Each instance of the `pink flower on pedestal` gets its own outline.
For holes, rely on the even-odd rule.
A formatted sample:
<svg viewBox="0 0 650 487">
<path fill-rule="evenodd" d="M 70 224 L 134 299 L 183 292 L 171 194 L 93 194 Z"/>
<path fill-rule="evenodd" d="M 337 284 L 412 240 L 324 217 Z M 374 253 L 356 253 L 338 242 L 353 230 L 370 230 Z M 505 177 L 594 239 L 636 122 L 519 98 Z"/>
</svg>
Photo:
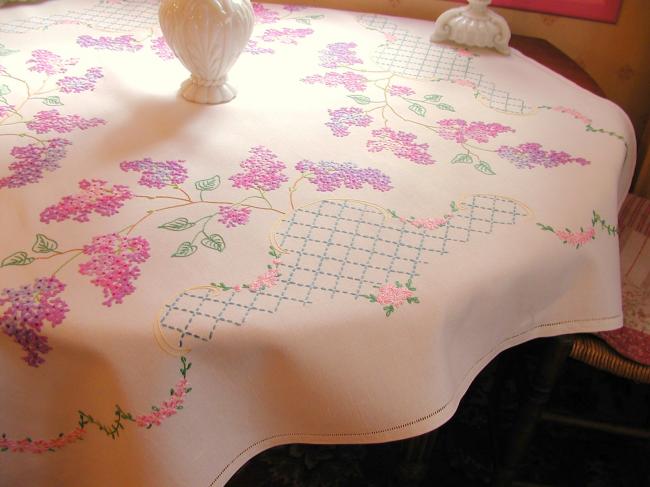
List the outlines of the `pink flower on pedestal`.
<svg viewBox="0 0 650 487">
<path fill-rule="evenodd" d="M 41 111 L 35 114 L 33 119 L 26 124 L 27 128 L 40 134 L 50 132 L 67 133 L 77 129 L 83 130 L 105 124 L 106 121 L 98 118 L 86 119 L 78 115 L 61 115 L 56 108 L 51 110 Z"/>
<path fill-rule="evenodd" d="M 387 128 L 377 129 L 372 131 L 372 135 L 376 139 L 372 139 L 367 142 L 367 147 L 369 152 L 379 152 L 385 150 L 389 150 L 397 157 L 409 160 L 418 164 L 429 165 L 435 162 L 427 152 L 429 146 L 427 143 L 419 144 L 415 143 L 416 135 Z"/>
<path fill-rule="evenodd" d="M 65 139 L 56 138 L 46 141 L 42 144 L 32 144 L 22 147 L 15 147 L 11 150 L 11 154 L 16 160 L 8 165 L 8 169 L 12 171 L 12 175 L 0 178 L 0 189 L 4 187 L 15 188 L 37 182 L 42 178 L 45 171 L 54 171 L 60 167 L 59 162 L 66 156 L 66 146 L 71 145 L 71 142 Z"/>
<path fill-rule="evenodd" d="M 333 87 L 338 86 L 342 86 L 351 92 L 356 92 L 365 91 L 367 87 L 367 79 L 360 74 L 348 72 L 344 73 L 333 72 L 329 72 L 324 75 L 312 75 L 302 79 L 302 81 L 310 84 L 314 84 L 318 83 Z"/>
<path fill-rule="evenodd" d="M 108 182 L 101 180 L 84 180 L 79 181 L 79 187 L 82 191 L 75 195 L 65 196 L 56 204 L 48 207 L 41 212 L 40 219 L 44 224 L 53 221 L 63 221 L 69 219 L 80 222 L 89 222 L 89 215 L 93 212 L 103 216 L 111 216 L 117 213 L 126 200 L 132 199 L 133 195 L 127 186 L 121 185 L 107 186 Z"/>
<path fill-rule="evenodd" d="M 220 217 L 218 221 L 228 227 L 234 227 L 247 224 L 251 213 L 251 209 L 247 207 L 227 206 L 219 206 L 219 213 Z"/>
<path fill-rule="evenodd" d="M 271 191 L 279 188 L 281 184 L 288 181 L 288 177 L 281 172 L 287 167 L 282 161 L 278 160 L 275 154 L 263 146 L 255 146 L 249 152 L 251 155 L 239 165 L 247 171 L 241 173 L 237 173 L 229 178 L 232 182 L 234 187 L 246 189 L 258 189 L 262 191 Z"/>
<path fill-rule="evenodd" d="M 460 119 L 446 119 L 438 122 L 437 133 L 443 138 L 447 140 L 453 140 L 459 143 L 463 143 L 469 140 L 473 140 L 480 143 L 485 143 L 502 133 L 509 132 L 516 132 L 512 128 L 496 123 L 470 122 Z"/>
<path fill-rule="evenodd" d="M 95 276 L 91 283 L 102 288 L 105 299 L 102 304 L 110 306 L 114 303 L 120 304 L 125 296 L 132 294 L 135 290 L 133 283 L 140 275 L 140 269 L 137 265 L 146 261 L 149 257 L 149 242 L 142 237 L 128 237 L 114 233 L 95 237 L 94 236 L 90 245 L 84 245 L 83 254 L 93 257 L 88 261 L 79 265 L 80 274 L 88 276 Z"/>
</svg>

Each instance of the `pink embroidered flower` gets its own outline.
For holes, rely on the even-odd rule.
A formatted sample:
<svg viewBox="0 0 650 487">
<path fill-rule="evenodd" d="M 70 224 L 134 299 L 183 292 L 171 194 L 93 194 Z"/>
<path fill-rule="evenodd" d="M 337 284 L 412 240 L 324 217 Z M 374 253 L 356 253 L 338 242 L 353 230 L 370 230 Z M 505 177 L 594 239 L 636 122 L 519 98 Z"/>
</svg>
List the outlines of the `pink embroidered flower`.
<svg viewBox="0 0 650 487">
<path fill-rule="evenodd" d="M 139 415 L 135 417 L 135 421 L 138 427 L 150 428 L 155 425 L 158 426 L 166 419 L 174 415 L 183 408 L 186 396 L 190 389 L 188 380 L 183 378 L 176 384 L 171 392 L 171 397 L 162 403 L 160 407 L 152 407 L 152 413 L 145 415 Z"/>
<path fill-rule="evenodd" d="M 310 84 L 314 84 L 318 83 L 333 87 L 338 86 L 342 86 L 351 92 L 356 92 L 365 91 L 367 87 L 367 79 L 360 74 L 348 72 L 342 74 L 335 72 L 329 72 L 324 75 L 312 75 L 302 79 L 302 81 Z"/>
<path fill-rule="evenodd" d="M 438 218 L 428 218 L 412 219 L 408 219 L 401 217 L 400 221 L 407 223 L 417 228 L 425 228 L 429 230 L 434 230 L 441 227 L 445 225 L 450 221 L 450 217 Z"/>
<path fill-rule="evenodd" d="M 414 293 L 410 289 L 402 287 L 398 287 L 392 284 L 387 284 L 379 288 L 379 293 L 376 298 L 377 303 L 386 306 L 393 306 L 397 308 L 404 304 L 408 299 L 414 296 Z"/>
<path fill-rule="evenodd" d="M 486 143 L 492 138 L 497 136 L 502 133 L 509 132 L 515 132 L 512 128 L 496 123 L 473 122 L 469 123 L 461 119 L 446 119 L 438 122 L 437 134 L 447 140 L 453 140 L 459 143 L 463 143 L 469 140 L 473 140 L 480 143 Z"/>
<path fill-rule="evenodd" d="M 87 48 L 93 48 L 97 50 L 104 50 L 121 51 L 136 52 L 141 49 L 142 49 L 143 45 L 137 42 L 135 38 L 131 35 L 124 35 L 113 37 L 104 36 L 94 37 L 87 35 L 82 35 L 77 38 L 77 43 L 80 47 Z"/>
<path fill-rule="evenodd" d="M 166 42 L 163 36 L 159 36 L 151 40 L 151 48 L 157 56 L 161 59 L 166 61 L 175 59 L 175 55 Z"/>
<path fill-rule="evenodd" d="M 583 158 L 573 157 L 566 152 L 550 150 L 549 151 L 543 150 L 541 145 L 537 143 L 524 143 L 516 147 L 506 146 L 502 146 L 497 150 L 497 154 L 502 158 L 507 159 L 519 169 L 532 169 L 536 167 L 540 167 L 550 168 L 571 163 L 575 163 L 582 166 L 589 165 L 591 162 Z"/>
<path fill-rule="evenodd" d="M 62 448 L 77 441 L 83 437 L 85 431 L 82 427 L 78 427 L 68 433 L 59 435 L 57 438 L 44 440 L 43 439 L 31 440 L 33 439 L 14 440 L 8 439 L 4 434 L 0 438 L 0 451 L 6 450 L 15 453 L 33 453 L 38 454 Z"/>
<path fill-rule="evenodd" d="M 80 274 L 88 276 L 94 276 L 90 283 L 102 288 L 105 299 L 102 304 L 109 307 L 114 303 L 121 304 L 125 296 L 132 294 L 135 290 L 133 283 L 140 275 L 140 269 L 137 265 L 145 262 L 149 257 L 149 242 L 142 237 L 128 237 L 113 233 L 105 235 L 93 237 L 91 244 L 83 246 L 83 254 L 93 257 L 88 261 L 79 265 Z"/>
<path fill-rule="evenodd" d="M 262 34 L 261 39 L 267 42 L 280 42 L 286 44 L 297 44 L 297 39 L 306 37 L 314 33 L 313 29 L 308 28 L 306 29 L 299 29 L 283 28 L 281 29 L 268 29 Z"/>
<path fill-rule="evenodd" d="M 227 206 L 219 206 L 219 213 L 220 217 L 218 221 L 228 227 L 234 227 L 247 224 L 249 220 L 251 209 L 247 207 Z"/>
<path fill-rule="evenodd" d="M 354 50 L 357 46 L 357 44 L 353 42 L 348 43 L 337 43 L 329 44 L 325 50 L 320 51 L 320 65 L 329 68 L 335 68 L 341 66 L 347 66 L 355 64 L 363 64 L 363 62 L 356 54 Z"/>
<path fill-rule="evenodd" d="M 254 55 L 267 54 L 273 54 L 275 51 L 272 49 L 258 46 L 257 41 L 249 40 L 246 47 L 243 51 L 250 53 Z"/>
<path fill-rule="evenodd" d="M 368 127 L 373 120 L 371 116 L 367 115 L 364 111 L 357 107 L 348 107 L 344 108 L 340 108 L 335 110 L 329 109 L 330 121 L 325 124 L 327 126 L 332 130 L 333 136 L 342 137 L 350 135 L 349 127 L 353 126 Z"/>
<path fill-rule="evenodd" d="M 475 54 L 468 50 L 463 48 L 459 48 L 455 50 L 456 54 L 457 55 L 463 57 L 472 57 L 476 56 Z"/>
<path fill-rule="evenodd" d="M 98 118 L 86 119 L 78 115 L 61 115 L 57 109 L 51 109 L 53 110 L 41 111 L 34 115 L 34 119 L 26 124 L 27 128 L 40 134 L 50 132 L 67 133 L 77 129 L 83 130 L 105 124 L 106 121 Z"/>
<path fill-rule="evenodd" d="M 325 192 L 330 192 L 339 188 L 344 185 L 347 189 L 361 189 L 365 183 L 371 186 L 376 190 L 383 191 L 388 191 L 392 188 L 390 178 L 379 170 L 371 168 L 367 168 L 361 169 L 351 162 L 339 163 L 328 161 L 321 161 L 317 163 L 307 160 L 302 160 L 295 167 L 298 171 L 306 175 L 309 181 L 316 186 L 318 191 Z"/>
<path fill-rule="evenodd" d="M 587 125 L 591 124 L 592 120 L 587 117 L 581 113 L 574 109 L 562 106 L 557 106 L 552 108 L 553 110 L 561 113 L 565 113 L 570 115 L 574 118 L 581 121 Z"/>
<path fill-rule="evenodd" d="M 120 164 L 120 168 L 126 172 L 131 171 L 140 172 L 141 176 L 138 182 L 140 185 L 151 188 L 161 189 L 168 185 L 181 184 L 187 179 L 187 169 L 182 165 L 186 162 L 182 160 L 154 161 L 150 158 L 146 158 L 142 160 L 124 161 Z"/>
<path fill-rule="evenodd" d="M 595 237 L 595 228 L 593 227 L 585 231 L 583 230 L 577 232 L 573 232 L 569 230 L 556 230 L 555 234 L 565 243 L 576 246 L 577 248 L 594 239 Z"/>
<path fill-rule="evenodd" d="M 61 74 L 66 73 L 69 67 L 77 64 L 79 60 L 74 58 L 64 59 L 58 55 L 46 50 L 32 50 L 32 57 L 25 63 L 29 66 L 28 70 L 43 73 L 49 75 Z"/>
<path fill-rule="evenodd" d="M 396 131 L 389 128 L 383 128 L 372 131 L 372 135 L 376 139 L 372 139 L 367 142 L 367 147 L 369 152 L 379 152 L 385 150 L 389 150 L 396 156 L 400 158 L 407 159 L 418 164 L 429 165 L 435 162 L 427 152 L 429 146 L 427 143 L 419 144 L 415 143 L 416 135 L 400 131 Z"/>
<path fill-rule="evenodd" d="M 269 9 L 263 5 L 259 3 L 253 2 L 252 4 L 255 16 L 256 22 L 264 24 L 269 23 L 274 23 L 278 21 L 279 17 L 278 13 L 273 10 Z"/>
<path fill-rule="evenodd" d="M 288 177 L 281 172 L 286 168 L 284 163 L 278 160 L 275 154 L 263 146 L 255 146 L 249 152 L 250 156 L 239 165 L 247 171 L 235 174 L 229 178 L 232 182 L 234 187 L 246 189 L 258 189 L 264 191 L 271 191 L 279 188 L 281 184 L 288 181 Z"/>
<path fill-rule="evenodd" d="M 405 86 L 395 85 L 391 85 L 388 92 L 391 96 L 411 96 L 415 94 L 415 91 L 409 87 Z"/>
<path fill-rule="evenodd" d="M 61 323 L 69 310 L 68 306 L 58 295 L 65 289 L 65 285 L 55 277 L 36 278 L 32 285 L 24 285 L 16 289 L 7 288 L 0 291 L 0 308 L 7 306 L 0 318 L 0 327 L 5 334 L 13 338 L 22 348 L 26 354 L 23 358 L 30 366 L 36 367 L 45 361 L 42 355 L 52 350 L 48 343 L 48 338 L 40 333 L 47 320 L 53 328 Z"/>
<path fill-rule="evenodd" d="M 61 222 L 70 219 L 80 222 L 89 222 L 89 215 L 93 212 L 103 216 L 111 216 L 117 213 L 126 200 L 132 199 L 133 195 L 127 186 L 121 185 L 108 186 L 106 181 L 93 179 L 89 181 L 84 179 L 79 182 L 80 194 L 65 196 L 56 204 L 45 208 L 40 215 L 41 222 L 46 223 L 53 221 Z"/>
<path fill-rule="evenodd" d="M 66 146 L 71 145 L 71 142 L 65 139 L 56 138 L 47 141 L 43 144 L 32 144 L 22 147 L 15 147 L 11 150 L 11 154 L 16 160 L 8 165 L 8 169 L 12 171 L 12 175 L 0 178 L 0 189 L 4 187 L 15 188 L 37 182 L 42 178 L 45 171 L 54 171 L 60 167 L 59 162 L 66 156 Z"/>
<path fill-rule="evenodd" d="M 469 80 L 465 79 L 456 79 L 451 81 L 453 82 L 453 83 L 458 85 L 472 88 L 476 88 L 476 84 L 473 82 Z"/>
<path fill-rule="evenodd" d="M 10 105 L 6 104 L 8 105 L 0 105 L 0 118 L 4 118 L 7 114 L 11 113 L 15 113 L 15 107 L 14 105 Z"/>
<path fill-rule="evenodd" d="M 98 80 L 103 77 L 103 74 L 101 68 L 95 67 L 87 70 L 85 76 L 81 77 L 73 77 L 67 76 L 57 81 L 60 91 L 64 93 L 80 93 L 86 91 L 93 91 Z"/>
<path fill-rule="evenodd" d="M 248 287 L 250 291 L 255 292 L 269 288 L 274 286 L 277 284 L 280 274 L 277 269 L 272 268 L 267 270 L 264 274 L 257 277 Z"/>
</svg>

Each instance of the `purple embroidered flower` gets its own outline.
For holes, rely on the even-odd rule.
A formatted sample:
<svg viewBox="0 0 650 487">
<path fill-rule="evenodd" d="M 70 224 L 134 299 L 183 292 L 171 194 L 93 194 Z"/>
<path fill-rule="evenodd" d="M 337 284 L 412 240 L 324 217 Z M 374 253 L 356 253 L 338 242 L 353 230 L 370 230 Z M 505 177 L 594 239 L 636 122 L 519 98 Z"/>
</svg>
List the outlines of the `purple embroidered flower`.
<svg viewBox="0 0 650 487">
<path fill-rule="evenodd" d="M 365 91 L 367 86 L 367 79 L 362 75 L 355 73 L 347 72 L 342 74 L 335 72 L 329 72 L 324 75 L 312 75 L 302 79 L 302 81 L 310 84 L 314 84 L 318 83 L 333 87 L 338 86 L 344 86 L 348 91 L 353 92 Z"/>
<path fill-rule="evenodd" d="M 175 59 L 175 56 L 173 52 L 166 42 L 163 36 L 159 36 L 151 41 L 151 48 L 157 56 L 161 59 L 166 61 Z"/>
<path fill-rule="evenodd" d="M 108 186 L 106 181 L 94 179 L 90 181 L 84 179 L 79 182 L 79 187 L 82 191 L 78 194 L 64 197 L 56 204 L 45 208 L 40 215 L 41 222 L 46 223 L 53 221 L 63 221 L 69 219 L 80 222 L 89 222 L 89 215 L 93 212 L 103 216 L 110 216 L 116 214 L 126 201 L 134 197 L 127 186 L 121 185 Z"/>
<path fill-rule="evenodd" d="M 473 140 L 480 143 L 485 143 L 502 133 L 509 132 L 515 132 L 513 128 L 496 123 L 473 122 L 469 123 L 461 119 L 446 119 L 438 122 L 437 134 L 447 140 L 453 140 L 459 143 L 463 143 L 469 140 Z"/>
<path fill-rule="evenodd" d="M 258 46 L 257 41 L 249 40 L 246 47 L 243 51 L 250 53 L 254 55 L 265 54 L 273 54 L 275 51 L 272 49 Z"/>
<path fill-rule="evenodd" d="M 394 155 L 400 158 L 407 159 L 418 164 L 429 165 L 435 162 L 427 152 L 429 146 L 427 143 L 419 144 L 415 143 L 416 135 L 387 128 L 377 129 L 372 131 L 372 135 L 376 139 L 372 139 L 367 142 L 367 147 L 369 152 L 379 152 L 385 150 L 392 151 Z"/>
<path fill-rule="evenodd" d="M 256 21 L 259 23 L 274 23 L 278 21 L 279 17 L 278 13 L 272 10 L 267 8 L 263 5 L 259 3 L 253 2 L 252 4 L 255 16 Z"/>
<path fill-rule="evenodd" d="M 34 119 L 26 124 L 27 128 L 40 134 L 50 132 L 67 133 L 77 129 L 83 130 L 100 125 L 105 124 L 105 120 L 97 118 L 85 119 L 77 115 L 61 115 L 56 108 L 51 110 L 38 112 L 34 117 Z"/>
<path fill-rule="evenodd" d="M 397 85 L 393 85 L 389 87 L 388 93 L 392 96 L 411 96 L 415 94 L 415 91 L 409 87 L 405 86 Z"/>
<path fill-rule="evenodd" d="M 84 48 L 93 48 L 97 50 L 104 50 L 121 51 L 136 52 L 141 49 L 142 49 L 143 45 L 137 42 L 135 38 L 131 35 L 125 35 L 113 37 L 104 36 L 98 37 L 94 37 L 87 35 L 82 35 L 77 38 L 77 44 Z"/>
<path fill-rule="evenodd" d="M 353 126 L 366 127 L 373 121 L 372 117 L 365 113 L 364 111 L 357 107 L 346 107 L 333 110 L 329 108 L 330 122 L 324 124 L 330 128 L 335 136 L 342 137 L 350 135 L 349 127 Z"/>
<path fill-rule="evenodd" d="M 357 46 L 357 44 L 353 42 L 348 43 L 337 43 L 329 44 L 325 50 L 320 51 L 320 65 L 329 68 L 335 68 L 341 66 L 347 66 L 355 64 L 363 64 L 362 60 L 358 58 L 354 50 Z"/>
<path fill-rule="evenodd" d="M 31 366 L 36 367 L 45 361 L 43 355 L 51 350 L 47 337 L 39 333 L 48 320 L 53 328 L 61 323 L 69 309 L 67 304 L 61 299 L 57 297 L 65 288 L 65 284 L 53 277 L 37 278 L 32 285 L 25 285 L 15 289 L 3 289 L 0 293 L 0 307 L 8 305 L 0 317 L 0 327 L 5 334 L 13 338 L 27 354 L 22 358 Z"/>
<path fill-rule="evenodd" d="M 138 182 L 140 185 L 152 188 L 160 189 L 168 185 L 181 184 L 187 179 L 187 170 L 182 164 L 186 161 L 182 160 L 154 161 L 150 158 L 146 158 L 142 160 L 124 161 L 120 164 L 120 168 L 125 172 L 132 171 L 140 172 L 141 176 Z"/>
<path fill-rule="evenodd" d="M 247 207 L 227 206 L 219 206 L 219 212 L 220 218 L 217 220 L 228 228 L 247 224 L 251 213 L 251 209 Z"/>
<path fill-rule="evenodd" d="M 81 77 L 75 77 L 67 76 L 57 81 L 60 91 L 66 93 L 80 93 L 86 91 L 90 91 L 94 90 L 97 80 L 103 77 L 103 74 L 101 68 L 95 67 L 87 70 L 85 76 Z"/>
<path fill-rule="evenodd" d="M 0 118 L 4 118 L 8 113 L 15 113 L 15 107 L 14 105 L 10 105 L 6 104 L 8 105 L 0 105 Z"/>
<path fill-rule="evenodd" d="M 133 282 L 140 276 L 140 269 L 137 264 L 144 263 L 149 257 L 149 242 L 142 237 L 132 237 L 122 236 L 116 233 L 93 237 L 91 245 L 84 245 L 83 254 L 93 257 L 88 261 L 79 265 L 80 274 L 88 276 L 94 276 L 90 283 L 102 288 L 105 299 L 102 304 L 109 306 L 122 303 L 123 298 L 133 293 L 135 289 Z"/>
<path fill-rule="evenodd" d="M 571 163 L 575 163 L 582 166 L 589 165 L 591 161 L 578 157 L 573 157 L 567 153 L 562 151 L 548 150 L 550 151 L 543 150 L 541 145 L 537 143 L 524 143 L 516 147 L 506 146 L 502 146 L 497 150 L 497 154 L 501 157 L 508 160 L 512 163 L 519 169 L 532 169 L 539 166 L 550 168 Z"/>
<path fill-rule="evenodd" d="M 286 168 L 284 163 L 278 160 L 275 154 L 263 146 L 255 146 L 248 152 L 252 154 L 239 165 L 247 171 L 242 173 L 238 173 L 228 178 L 233 182 L 233 186 L 237 188 L 250 189 L 258 189 L 264 191 L 268 191 L 278 189 L 282 183 L 288 181 L 288 177 L 281 172 Z"/>
<path fill-rule="evenodd" d="M 339 188 L 344 185 L 347 189 L 361 189 L 365 183 L 371 186 L 376 190 L 383 191 L 388 191 L 392 189 L 390 177 L 378 170 L 371 168 L 360 168 L 351 162 L 339 163 L 328 161 L 321 161 L 317 163 L 307 160 L 302 160 L 294 167 L 304 175 L 312 184 L 316 185 L 318 191 L 325 192 L 330 192 Z"/>
<path fill-rule="evenodd" d="M 261 39 L 267 42 L 279 42 L 287 44 L 297 44 L 297 39 L 306 37 L 310 35 L 314 32 L 311 28 L 304 29 L 299 29 L 283 28 L 281 29 L 268 29 L 262 34 Z"/>
<path fill-rule="evenodd" d="M 31 71 L 43 73 L 48 75 L 61 74 L 66 73 L 69 67 L 77 64 L 79 60 L 74 58 L 64 59 L 58 55 L 46 50 L 32 50 L 32 57 L 25 63 L 30 66 L 27 68 Z"/>
<path fill-rule="evenodd" d="M 43 144 L 32 144 L 22 147 L 14 147 L 10 153 L 16 160 L 7 166 L 13 173 L 12 175 L 0 178 L 0 189 L 4 187 L 13 188 L 19 187 L 39 181 L 43 176 L 44 171 L 54 171 L 61 166 L 57 163 L 66 156 L 66 146 L 72 143 L 65 139 L 56 138 L 47 141 Z"/>
</svg>

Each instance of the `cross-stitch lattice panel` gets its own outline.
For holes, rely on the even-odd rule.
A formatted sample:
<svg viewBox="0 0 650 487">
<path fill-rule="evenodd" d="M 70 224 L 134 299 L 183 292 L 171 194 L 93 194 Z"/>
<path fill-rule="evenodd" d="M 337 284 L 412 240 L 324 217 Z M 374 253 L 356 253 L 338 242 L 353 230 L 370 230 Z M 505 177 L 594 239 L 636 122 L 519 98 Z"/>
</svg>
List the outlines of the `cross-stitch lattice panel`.
<svg viewBox="0 0 650 487">
<path fill-rule="evenodd" d="M 257 313 L 275 313 L 287 300 L 307 305 L 317 300 L 331 299 L 336 295 L 345 295 L 356 300 L 360 297 L 373 292 L 381 285 L 398 281 L 405 282 L 410 279 L 417 283 L 419 267 L 434 255 L 443 256 L 459 246 L 468 243 L 475 236 L 492 234 L 497 225 L 515 225 L 521 217 L 527 214 L 526 208 L 515 201 L 492 195 L 475 195 L 466 203 L 443 225 L 435 229 L 419 228 L 408 222 L 399 219 L 370 204 L 347 200 L 326 200 L 297 210 L 281 222 L 275 233 L 276 242 L 284 253 L 282 257 L 281 276 L 277 285 L 258 292 L 218 292 L 204 287 L 184 292 L 166 306 L 160 324 L 167 334 L 174 334 L 179 347 L 186 346 L 186 338 L 210 341 L 219 322 L 241 325 Z"/>
</svg>

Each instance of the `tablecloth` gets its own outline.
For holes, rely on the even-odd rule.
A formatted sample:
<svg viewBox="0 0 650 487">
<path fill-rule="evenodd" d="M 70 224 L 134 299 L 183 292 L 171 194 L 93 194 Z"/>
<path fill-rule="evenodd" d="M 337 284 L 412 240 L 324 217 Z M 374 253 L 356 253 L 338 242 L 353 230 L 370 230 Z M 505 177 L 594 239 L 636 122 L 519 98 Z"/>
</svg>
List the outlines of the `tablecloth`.
<svg viewBox="0 0 650 487">
<path fill-rule="evenodd" d="M 539 336 L 612 329 L 622 325 L 616 216 L 633 174 L 635 143 L 630 121 L 617 106 L 584 90 L 515 51 L 509 58 L 487 50 L 429 43 L 433 22 L 294 6 L 254 4 L 257 22 L 250 42 L 229 76 L 239 95 L 225 106 L 204 106 L 183 101 L 177 91 L 188 74 L 166 46 L 157 24 L 156 0 L 55 0 L 0 10 L 0 327 L 2 415 L 0 421 L 0 484 L 8 486 L 223 486 L 248 458 L 274 445 L 298 442 L 329 443 L 390 441 L 431 431 L 450 418 L 475 375 L 502 350 Z"/>
</svg>

